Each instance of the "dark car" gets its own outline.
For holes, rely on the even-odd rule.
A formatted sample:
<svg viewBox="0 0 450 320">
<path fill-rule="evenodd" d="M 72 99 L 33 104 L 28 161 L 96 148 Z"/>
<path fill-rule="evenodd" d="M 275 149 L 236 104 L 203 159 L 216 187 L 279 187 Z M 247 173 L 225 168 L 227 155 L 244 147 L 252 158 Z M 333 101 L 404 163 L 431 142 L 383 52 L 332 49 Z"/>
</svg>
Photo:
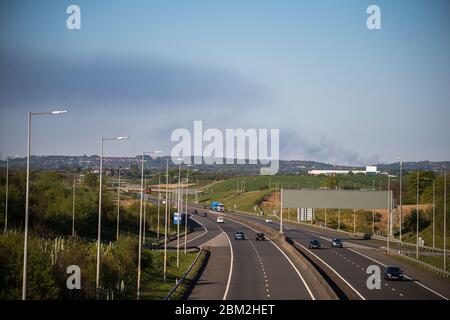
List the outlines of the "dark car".
<svg viewBox="0 0 450 320">
<path fill-rule="evenodd" d="M 198 210 L 195 209 L 193 212 L 193 214 L 198 214 Z"/>
<path fill-rule="evenodd" d="M 384 272 L 384 276 L 385 280 L 402 280 L 403 278 L 403 271 L 398 267 L 389 266 L 385 268 Z"/>
<path fill-rule="evenodd" d="M 244 232 L 240 231 L 237 231 L 235 234 L 235 238 L 233 239 L 238 240 L 245 240 L 245 236 Z"/>
<path fill-rule="evenodd" d="M 310 240 L 309 244 L 309 248 L 312 249 L 320 249 L 321 247 L 320 241 L 315 239 L 314 240 Z"/>
<path fill-rule="evenodd" d="M 207 212 L 203 212 L 202 216 L 205 217 L 207 217 Z"/>
<path fill-rule="evenodd" d="M 256 240 L 265 240 L 265 237 L 264 233 L 260 232 L 258 233 L 256 233 Z"/>
<path fill-rule="evenodd" d="M 363 235 L 363 239 L 366 240 L 370 240 L 372 236 L 371 234 L 367 234 L 367 233 Z"/>
<path fill-rule="evenodd" d="M 341 239 L 337 238 L 333 238 L 331 242 L 331 246 L 334 248 L 342 248 L 343 246 L 343 241 Z"/>
</svg>

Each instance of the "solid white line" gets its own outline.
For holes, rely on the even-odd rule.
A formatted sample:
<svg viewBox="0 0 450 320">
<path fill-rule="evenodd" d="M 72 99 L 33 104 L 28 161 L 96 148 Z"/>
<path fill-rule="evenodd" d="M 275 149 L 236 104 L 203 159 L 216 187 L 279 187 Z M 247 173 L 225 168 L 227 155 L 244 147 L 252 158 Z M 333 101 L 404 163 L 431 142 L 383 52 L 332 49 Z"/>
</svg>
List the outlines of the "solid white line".
<svg viewBox="0 0 450 320">
<path fill-rule="evenodd" d="M 285 253 L 271 240 L 267 236 L 267 238 L 270 242 L 273 245 L 281 252 L 291 265 L 294 269 L 304 285 L 308 292 L 312 300 L 316 300 L 308 285 L 297 268 Z M 229 219 L 248 228 L 256 232 L 258 232 L 258 231 L 251 227 L 235 220 L 233 219 Z"/>
<path fill-rule="evenodd" d="M 310 253 L 316 258 L 324 264 L 331 270 L 342 280 L 363 300 L 366 300 L 362 294 L 360 293 L 349 283 L 335 270 L 323 260 L 320 258 L 315 254 L 304 246 L 299 243 L 296 241 L 294 241 L 294 243 L 302 247 L 302 248 Z"/>
<path fill-rule="evenodd" d="M 202 247 L 204 246 L 208 243 L 214 240 L 223 234 L 225 232 L 220 232 L 220 233 L 211 239 L 204 243 L 199 246 Z"/>
<path fill-rule="evenodd" d="M 360 255 L 376 263 L 385 267 L 387 267 L 388 266 L 374 259 L 351 248 L 348 248 L 348 250 L 350 250 L 355 253 Z M 417 281 L 413 281 L 414 284 L 415 282 L 418 286 L 419 285 L 433 293 L 446 300 L 450 300 L 448 298 L 440 294 L 428 287 Z M 407 279 L 412 280 L 411 278 L 405 275 L 404 275 Z"/>
<path fill-rule="evenodd" d="M 217 226 L 225 235 L 227 238 L 230 248 L 231 257 L 230 262 L 230 268 L 227 283 L 224 294 L 222 300 L 227 300 L 228 293 L 231 281 L 231 280 L 233 269 L 234 260 L 233 247 L 229 237 L 227 234 L 221 227 Z"/>
<path fill-rule="evenodd" d="M 202 226 L 205 231 L 205 232 L 194 238 L 187 241 L 186 243 L 188 243 L 207 234 L 208 232 L 208 231 L 204 225 L 198 221 L 196 220 L 192 217 L 191 219 L 193 220 Z"/>
</svg>

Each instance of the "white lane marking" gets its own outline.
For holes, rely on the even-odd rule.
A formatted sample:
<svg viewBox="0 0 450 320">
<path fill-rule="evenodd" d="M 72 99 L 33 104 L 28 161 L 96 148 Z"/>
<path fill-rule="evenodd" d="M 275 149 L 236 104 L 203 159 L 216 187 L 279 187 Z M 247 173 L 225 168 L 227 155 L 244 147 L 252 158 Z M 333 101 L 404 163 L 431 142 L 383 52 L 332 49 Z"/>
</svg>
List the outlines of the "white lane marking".
<svg viewBox="0 0 450 320">
<path fill-rule="evenodd" d="M 264 277 L 266 278 L 265 281 L 266 282 L 265 285 L 267 287 L 266 291 L 269 292 L 268 286 L 269 287 L 266 275 L 264 269 L 263 262 L 262 264 L 261 256 L 259 252 L 256 248 L 255 246 L 250 239 L 247 239 L 250 243 L 255 251 L 260 262 L 260 264 L 262 268 L 263 274 L 264 272 Z"/>
<path fill-rule="evenodd" d="M 229 288 L 230 286 L 233 269 L 234 260 L 233 247 L 229 237 L 225 231 L 220 227 L 218 226 L 219 229 L 224 233 L 227 238 L 230 248 L 231 257 L 230 262 L 230 268 L 227 283 L 224 294 L 222 300 L 226 300 L 228 295 Z"/>
<path fill-rule="evenodd" d="M 310 289 L 303 277 L 299 271 L 293 263 L 285 253 L 271 240 L 267 237 L 267 238 L 271 244 L 275 246 L 284 256 L 288 261 L 294 269 L 304 285 L 308 292 L 312 300 L 316 300 L 316 299 Z M 251 227 L 235 220 L 231 219 L 230 219 L 237 223 L 242 225 L 256 232 L 258 232 L 258 231 Z"/>
<path fill-rule="evenodd" d="M 194 238 L 187 241 L 186 243 L 188 243 L 207 234 L 208 232 L 207 228 L 200 222 L 193 218 L 190 218 L 202 226 L 205 231 L 205 232 Z"/>
<path fill-rule="evenodd" d="M 331 270 L 353 290 L 362 300 L 366 300 L 362 294 L 360 293 L 347 281 L 335 270 L 323 260 L 320 258 L 310 250 L 296 241 L 294 241 L 294 243 L 300 246 L 305 250 L 306 250 L 314 256 L 320 261 L 324 264 Z"/>
<path fill-rule="evenodd" d="M 376 263 L 385 267 L 387 267 L 388 266 L 370 257 L 355 250 L 351 248 L 348 248 L 348 250 L 350 250 L 355 253 L 360 255 Z M 417 281 L 411 281 L 416 284 L 419 285 L 433 293 L 446 300 L 450 300 L 448 298 L 442 295 L 430 288 Z M 413 279 L 409 277 L 405 275 L 404 275 L 407 279 L 411 280 Z"/>
<path fill-rule="evenodd" d="M 205 246 L 207 243 L 211 242 L 223 234 L 225 232 L 221 232 L 213 238 L 202 244 L 199 246 L 201 247 Z"/>
</svg>

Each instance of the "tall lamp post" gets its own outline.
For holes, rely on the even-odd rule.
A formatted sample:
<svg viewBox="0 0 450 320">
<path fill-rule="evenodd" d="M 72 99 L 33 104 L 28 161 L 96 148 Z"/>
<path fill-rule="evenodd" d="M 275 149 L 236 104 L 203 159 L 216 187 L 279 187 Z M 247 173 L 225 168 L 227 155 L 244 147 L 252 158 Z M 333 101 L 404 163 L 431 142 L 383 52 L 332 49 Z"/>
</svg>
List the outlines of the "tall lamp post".
<svg viewBox="0 0 450 320">
<path fill-rule="evenodd" d="M 179 268 L 179 257 L 180 237 L 180 223 L 183 200 L 181 189 L 181 164 L 184 159 L 182 158 L 177 158 L 177 161 L 181 161 L 179 164 L 178 182 L 177 201 L 177 209 L 178 213 L 177 222 L 177 268 Z"/>
<path fill-rule="evenodd" d="M 8 213 L 8 201 L 9 183 L 9 160 L 7 157 L 6 162 L 6 177 L 5 196 L 5 219 L 4 223 L 5 223 L 4 227 L 4 231 L 5 235 L 7 231 Z"/>
<path fill-rule="evenodd" d="M 50 112 L 28 112 L 27 116 L 28 126 L 28 132 L 27 155 L 27 162 L 26 185 L 25 213 L 24 239 L 24 245 L 23 268 L 23 272 L 22 295 L 22 300 L 26 300 L 27 288 L 27 258 L 28 236 L 28 231 L 29 209 L 29 196 L 30 174 L 30 167 L 31 145 L 31 125 L 33 116 L 48 115 L 54 115 L 66 113 L 68 111 L 52 111 Z"/>
<path fill-rule="evenodd" d="M 188 202 L 189 188 L 189 176 L 188 174 L 189 172 L 190 171 L 186 170 L 186 197 L 185 216 L 185 234 L 184 239 L 185 237 L 184 246 L 184 252 L 185 256 L 187 252 L 187 248 L 188 226 Z"/>
<path fill-rule="evenodd" d="M 101 215 L 102 207 L 101 209 L 102 203 L 102 181 L 103 165 L 104 143 L 106 141 L 126 140 L 130 138 L 129 137 L 123 136 L 111 138 L 101 138 L 101 154 L 100 159 L 99 182 L 99 195 L 98 218 L 98 227 L 97 252 L 96 275 L 96 292 L 98 297 L 100 286 L 100 261 L 101 239 Z"/>
<path fill-rule="evenodd" d="M 375 211 L 376 210 L 372 209 L 372 234 L 375 234 Z M 375 180 L 373 180 L 373 186 L 372 190 L 375 191 Z"/>
<path fill-rule="evenodd" d="M 339 207 L 338 212 L 338 228 L 340 231 L 341 227 L 341 210 Z M 338 188 L 340 192 L 341 189 L 341 180 L 339 179 L 338 184 Z"/>
<path fill-rule="evenodd" d="M 75 205 L 76 187 L 76 177 L 74 174 L 73 180 L 73 184 L 72 207 L 72 237 L 76 236 L 75 235 Z"/>
<path fill-rule="evenodd" d="M 161 175 L 159 175 L 158 178 L 158 194 L 157 211 L 157 237 L 159 240 L 160 232 L 160 208 L 161 190 Z"/>
<path fill-rule="evenodd" d="M 403 163 L 399 157 L 397 157 L 397 159 L 399 162 L 400 167 L 399 182 L 399 210 L 399 240 L 402 241 L 402 225 L 403 221 L 402 208 L 402 171 Z"/>
<path fill-rule="evenodd" d="M 169 180 L 168 161 L 169 161 L 167 158 L 166 163 L 166 186 L 165 195 L 166 193 L 165 200 L 165 222 L 164 243 L 164 262 L 163 271 L 164 283 L 166 279 L 167 267 L 167 248 L 168 220 L 168 182 L 169 184 L 168 178 Z M 169 217 L 170 215 L 170 206 L 169 208 Z"/>
<path fill-rule="evenodd" d="M 140 199 L 140 204 L 139 227 L 139 236 L 138 259 L 137 282 L 137 298 L 139 301 L 140 295 L 140 289 L 141 269 L 141 261 L 142 245 L 143 239 L 142 241 L 143 221 L 143 215 L 144 193 L 144 173 L 145 155 L 148 154 L 156 153 L 160 153 L 162 151 L 153 151 L 145 152 L 146 151 L 142 152 L 141 166 L 141 170 Z"/>
<path fill-rule="evenodd" d="M 121 180 L 121 169 L 119 165 L 118 172 L 118 180 L 117 197 L 118 195 L 117 202 L 117 212 L 116 231 L 116 240 L 117 242 L 119 238 L 120 226 L 120 198 Z"/>
<path fill-rule="evenodd" d="M 417 171 L 417 177 L 416 196 L 416 259 L 419 259 L 419 171 Z"/>
<path fill-rule="evenodd" d="M 443 250 L 444 248 L 444 257 L 443 255 L 444 261 L 444 269 L 445 271 L 447 267 L 446 260 L 447 253 L 446 248 L 446 225 L 447 205 L 447 173 L 445 170 L 444 175 L 444 217 L 444 235 L 443 239 L 444 243 Z"/>
</svg>

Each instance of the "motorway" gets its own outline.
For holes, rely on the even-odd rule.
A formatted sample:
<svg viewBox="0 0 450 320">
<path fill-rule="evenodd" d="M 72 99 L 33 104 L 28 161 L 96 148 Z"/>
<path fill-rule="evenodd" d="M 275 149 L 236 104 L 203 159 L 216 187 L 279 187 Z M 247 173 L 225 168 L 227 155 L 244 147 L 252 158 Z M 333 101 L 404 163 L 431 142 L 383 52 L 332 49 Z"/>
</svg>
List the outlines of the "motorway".
<svg viewBox="0 0 450 320">
<path fill-rule="evenodd" d="M 224 223 L 216 223 L 217 214 L 209 212 L 207 217 L 192 212 L 194 207 L 190 207 L 190 227 L 195 230 L 188 235 L 188 246 L 207 247 L 210 253 L 206 266 L 188 299 L 226 299 L 237 300 L 246 299 L 257 300 L 261 299 L 306 300 L 315 299 L 311 289 L 315 284 L 306 282 L 304 275 L 306 271 L 296 266 L 282 250 L 273 241 L 255 241 L 255 222 L 279 230 L 279 223 L 266 223 L 263 218 L 249 214 L 230 212 L 224 212 Z M 385 254 L 383 242 L 372 240 L 361 240 L 334 230 L 292 223 L 284 221 L 284 234 L 294 241 L 295 245 L 309 252 L 327 267 L 326 273 L 333 273 L 342 280 L 358 299 L 365 300 L 448 300 L 450 296 L 450 281 L 446 279 L 397 260 Z M 386 281 L 381 277 L 381 289 L 369 289 L 367 285 L 368 274 L 367 267 L 377 265 L 382 272 L 386 265 L 402 267 L 406 278 L 402 281 Z M 344 242 L 344 248 L 331 248 L 330 240 L 335 237 L 341 238 Z M 308 244 L 311 239 L 319 239 L 323 245 L 323 249 L 309 249 Z M 247 240 L 234 240 L 235 231 L 244 231 Z M 246 219 L 252 222 L 253 228 L 245 223 Z M 185 246 L 183 237 L 180 241 L 180 247 Z M 176 247 L 175 241 L 168 245 Z M 207 209 L 197 209 L 201 213 Z M 239 221 L 234 220 L 238 216 Z"/>
<path fill-rule="evenodd" d="M 399 261 L 390 256 L 384 255 L 384 246 L 378 241 L 356 239 L 348 235 L 337 231 L 292 223 L 284 221 L 284 234 L 293 240 L 296 245 L 301 246 L 323 261 L 331 270 L 347 283 L 360 299 L 391 300 L 396 299 L 418 299 L 422 300 L 439 299 L 449 300 L 450 295 L 450 284 L 449 280 L 419 269 L 415 267 Z M 386 281 L 381 278 L 381 289 L 369 289 L 366 283 L 368 278 L 367 269 L 371 265 L 376 265 L 382 270 L 386 265 L 402 267 L 407 278 L 402 281 Z M 331 238 L 341 238 L 344 242 L 344 248 L 330 248 Z M 308 249 L 310 239 L 317 239 L 322 243 L 323 249 Z M 265 224 L 263 218 L 251 215 L 236 213 L 229 213 L 233 215 L 238 215 Z M 278 230 L 280 225 L 274 222 L 268 225 Z"/>
<path fill-rule="evenodd" d="M 189 246 L 208 246 L 211 252 L 207 265 L 194 289 L 188 299 L 259 300 L 273 299 L 284 300 L 309 300 L 314 299 L 307 285 L 302 278 L 301 273 L 276 245 L 271 240 L 261 241 L 255 241 L 256 231 L 237 222 L 227 220 L 222 224 L 215 223 L 216 216 L 211 214 L 206 217 L 199 215 L 193 215 L 191 210 L 191 217 L 194 222 L 190 227 L 194 227 L 194 232 L 190 233 L 187 240 Z M 244 231 L 246 240 L 234 240 L 235 231 Z M 184 243 L 184 239 L 180 239 L 180 248 Z M 169 245 L 176 246 L 174 241 Z"/>
</svg>

